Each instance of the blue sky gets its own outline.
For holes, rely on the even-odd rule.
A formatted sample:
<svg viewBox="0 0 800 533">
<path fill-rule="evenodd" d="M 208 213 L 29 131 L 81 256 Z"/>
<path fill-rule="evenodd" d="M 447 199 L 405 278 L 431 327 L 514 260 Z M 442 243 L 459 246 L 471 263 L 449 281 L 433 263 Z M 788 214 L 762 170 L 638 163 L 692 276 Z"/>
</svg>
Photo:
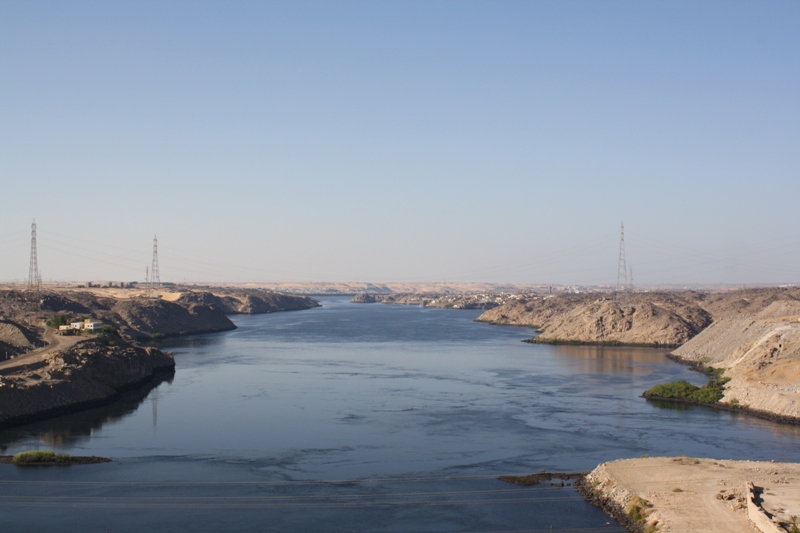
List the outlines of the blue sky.
<svg viewBox="0 0 800 533">
<path fill-rule="evenodd" d="M 474 281 L 595 284 L 616 282 L 619 224 L 625 221 L 627 257 L 638 283 L 800 283 L 800 4 L 796 2 L 145 2 L 8 2 L 0 3 L 0 280 L 23 279 L 27 276 L 31 219 L 38 219 L 40 267 L 44 280 L 143 279 L 154 234 L 158 234 L 162 281 Z"/>
</svg>

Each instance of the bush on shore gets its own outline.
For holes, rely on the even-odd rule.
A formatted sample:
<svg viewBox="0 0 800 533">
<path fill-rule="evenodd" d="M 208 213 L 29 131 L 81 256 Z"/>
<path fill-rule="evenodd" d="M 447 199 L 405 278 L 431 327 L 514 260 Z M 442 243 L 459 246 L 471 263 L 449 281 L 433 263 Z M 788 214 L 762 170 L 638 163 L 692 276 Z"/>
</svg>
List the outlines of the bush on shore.
<svg viewBox="0 0 800 533">
<path fill-rule="evenodd" d="M 43 463 L 67 463 L 72 459 L 70 455 L 63 453 L 57 453 L 47 450 L 32 450 L 18 453 L 13 457 L 13 463 L 18 464 Z"/>
<path fill-rule="evenodd" d="M 715 382 L 701 387 L 696 386 L 684 380 L 654 386 L 646 391 L 642 394 L 647 398 L 679 399 L 703 403 L 717 403 L 723 398 L 724 393 L 721 385 Z"/>
<path fill-rule="evenodd" d="M 708 376 L 708 384 L 698 387 L 684 380 L 657 385 L 643 393 L 644 398 L 682 400 L 706 404 L 714 404 L 720 402 L 724 396 L 724 387 L 731 379 L 723 376 L 725 370 L 721 368 L 716 368 L 709 366 L 702 366 L 697 368 Z"/>
</svg>

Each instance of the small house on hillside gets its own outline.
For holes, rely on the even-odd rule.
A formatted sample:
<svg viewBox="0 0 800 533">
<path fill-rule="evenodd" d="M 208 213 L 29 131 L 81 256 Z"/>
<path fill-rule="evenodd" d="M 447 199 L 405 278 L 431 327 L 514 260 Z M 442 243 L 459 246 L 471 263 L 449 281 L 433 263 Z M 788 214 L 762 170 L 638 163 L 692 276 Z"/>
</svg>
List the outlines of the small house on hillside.
<svg viewBox="0 0 800 533">
<path fill-rule="evenodd" d="M 90 319 L 86 319 L 81 322 L 74 322 L 70 324 L 70 328 L 77 330 L 86 330 L 92 332 L 100 331 L 104 325 L 104 323 L 100 321 Z"/>
</svg>

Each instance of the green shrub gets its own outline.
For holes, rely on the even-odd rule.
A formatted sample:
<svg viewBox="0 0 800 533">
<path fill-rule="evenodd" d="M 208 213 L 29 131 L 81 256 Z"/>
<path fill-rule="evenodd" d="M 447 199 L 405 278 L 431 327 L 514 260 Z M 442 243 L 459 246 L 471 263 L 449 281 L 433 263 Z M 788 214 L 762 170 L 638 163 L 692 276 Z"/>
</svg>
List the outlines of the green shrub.
<svg viewBox="0 0 800 533">
<path fill-rule="evenodd" d="M 62 325 L 68 325 L 68 318 L 64 315 L 58 315 L 51 319 L 46 322 L 47 326 L 54 329 L 58 329 Z"/>
<path fill-rule="evenodd" d="M 12 462 L 16 464 L 45 463 L 65 463 L 71 461 L 71 456 L 63 453 L 57 453 L 47 450 L 32 450 L 30 451 L 20 452 L 13 457 Z"/>
<path fill-rule="evenodd" d="M 628 505 L 627 514 L 632 520 L 638 524 L 644 524 L 649 513 L 649 508 L 651 505 L 648 501 L 637 496 L 634 496 Z"/>
<path fill-rule="evenodd" d="M 730 378 L 723 377 L 724 369 L 719 369 L 708 367 L 704 369 L 708 377 L 708 384 L 701 387 L 696 386 L 684 380 L 657 385 L 648 390 L 643 393 L 644 397 L 651 398 L 677 399 L 698 402 L 698 403 L 711 404 L 718 403 L 724 396 L 724 387 L 730 380 Z"/>
<path fill-rule="evenodd" d="M 673 382 L 654 386 L 643 393 L 645 397 L 675 398 L 678 399 L 687 399 L 700 388 L 684 380 L 679 381 Z"/>
<path fill-rule="evenodd" d="M 690 395 L 690 399 L 702 403 L 715 403 L 720 401 L 724 394 L 721 388 L 712 387 L 708 386 L 701 387 Z"/>
</svg>

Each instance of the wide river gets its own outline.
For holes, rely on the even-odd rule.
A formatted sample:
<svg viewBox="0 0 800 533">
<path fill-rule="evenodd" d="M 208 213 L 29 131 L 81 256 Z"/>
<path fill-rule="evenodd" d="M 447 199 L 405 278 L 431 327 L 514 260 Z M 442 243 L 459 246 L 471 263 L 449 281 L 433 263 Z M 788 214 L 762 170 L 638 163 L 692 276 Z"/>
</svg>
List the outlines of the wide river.
<svg viewBox="0 0 800 533">
<path fill-rule="evenodd" d="M 700 407 L 654 405 L 640 398 L 642 391 L 659 382 L 684 379 L 702 384 L 703 377 L 667 360 L 662 349 L 530 345 L 519 341 L 532 335 L 532 330 L 474 323 L 480 312 L 355 303 L 339 297 L 322 299 L 322 308 L 296 312 L 234 317 L 237 331 L 184 338 L 164 346 L 174 352 L 178 369 L 172 381 L 128 394 L 114 405 L 0 432 L 0 450 L 5 454 L 37 448 L 114 458 L 113 463 L 49 468 L 0 465 L 0 531 L 138 532 L 142 531 L 541 532 L 622 532 L 621 527 L 581 499 L 572 488 L 554 486 L 518 487 L 496 480 L 498 475 L 590 470 L 603 461 L 649 454 L 800 462 L 800 428 Z"/>
</svg>

